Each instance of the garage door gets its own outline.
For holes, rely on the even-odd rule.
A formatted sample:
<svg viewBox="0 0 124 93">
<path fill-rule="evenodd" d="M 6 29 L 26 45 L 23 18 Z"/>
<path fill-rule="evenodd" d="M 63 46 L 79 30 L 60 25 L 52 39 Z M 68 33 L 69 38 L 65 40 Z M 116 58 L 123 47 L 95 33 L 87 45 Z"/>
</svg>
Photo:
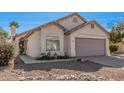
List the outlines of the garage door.
<svg viewBox="0 0 124 93">
<path fill-rule="evenodd" d="M 105 55 L 105 40 L 103 39 L 88 39 L 80 38 L 76 38 L 75 44 L 77 45 L 75 45 L 76 49 L 76 56 L 94 56 L 101 55 Z"/>
</svg>

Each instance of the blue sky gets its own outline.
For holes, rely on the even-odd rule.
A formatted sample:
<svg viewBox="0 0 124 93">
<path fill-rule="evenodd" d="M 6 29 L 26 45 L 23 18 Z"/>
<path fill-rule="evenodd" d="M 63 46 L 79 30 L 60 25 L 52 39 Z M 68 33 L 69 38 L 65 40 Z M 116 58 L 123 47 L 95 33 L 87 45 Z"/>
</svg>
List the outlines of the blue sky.
<svg viewBox="0 0 124 93">
<path fill-rule="evenodd" d="M 17 21 L 20 25 L 21 26 L 17 29 L 17 33 L 20 33 L 32 28 L 48 22 L 53 21 L 57 19 L 65 16 L 72 13 L 73 12 L 0 12 L 0 26 L 7 31 L 10 32 L 10 29 L 8 25 L 9 25 L 9 22 L 13 21 Z M 124 12 L 78 12 L 80 15 L 89 21 L 91 20 L 95 20 L 102 25 L 102 26 L 108 30 L 110 30 L 112 27 L 112 25 L 117 23 L 121 21 L 124 21 Z"/>
</svg>

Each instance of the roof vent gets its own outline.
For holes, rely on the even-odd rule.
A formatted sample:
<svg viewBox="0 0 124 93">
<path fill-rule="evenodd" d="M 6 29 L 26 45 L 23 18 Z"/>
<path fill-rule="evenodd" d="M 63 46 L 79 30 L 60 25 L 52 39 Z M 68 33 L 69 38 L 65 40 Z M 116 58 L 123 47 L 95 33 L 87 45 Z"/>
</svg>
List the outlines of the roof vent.
<svg viewBox="0 0 124 93">
<path fill-rule="evenodd" d="M 92 22 L 91 24 L 91 28 L 94 29 L 95 27 L 95 26 Z"/>
</svg>

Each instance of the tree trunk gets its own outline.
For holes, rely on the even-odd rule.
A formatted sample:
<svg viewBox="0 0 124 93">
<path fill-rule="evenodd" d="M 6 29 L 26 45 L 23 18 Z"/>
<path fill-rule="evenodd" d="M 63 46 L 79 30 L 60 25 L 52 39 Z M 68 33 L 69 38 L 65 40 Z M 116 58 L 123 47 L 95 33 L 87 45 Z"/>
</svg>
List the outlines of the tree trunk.
<svg viewBox="0 0 124 93">
<path fill-rule="evenodd" d="M 14 67 L 14 58 L 11 60 L 10 61 L 4 71 L 7 71 L 12 72 Z"/>
</svg>

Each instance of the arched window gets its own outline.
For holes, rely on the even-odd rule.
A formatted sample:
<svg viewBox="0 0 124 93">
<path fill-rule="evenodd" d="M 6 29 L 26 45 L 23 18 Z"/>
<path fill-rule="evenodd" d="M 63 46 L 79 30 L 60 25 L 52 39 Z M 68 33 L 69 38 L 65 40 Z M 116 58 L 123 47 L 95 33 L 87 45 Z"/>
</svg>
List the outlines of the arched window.
<svg viewBox="0 0 124 93">
<path fill-rule="evenodd" d="M 79 20 L 75 17 L 73 17 L 73 22 L 77 23 L 78 21 Z"/>
</svg>

